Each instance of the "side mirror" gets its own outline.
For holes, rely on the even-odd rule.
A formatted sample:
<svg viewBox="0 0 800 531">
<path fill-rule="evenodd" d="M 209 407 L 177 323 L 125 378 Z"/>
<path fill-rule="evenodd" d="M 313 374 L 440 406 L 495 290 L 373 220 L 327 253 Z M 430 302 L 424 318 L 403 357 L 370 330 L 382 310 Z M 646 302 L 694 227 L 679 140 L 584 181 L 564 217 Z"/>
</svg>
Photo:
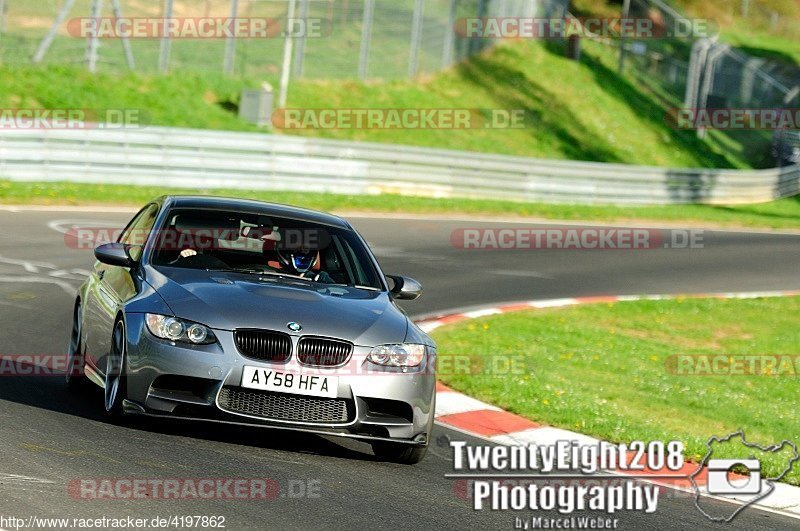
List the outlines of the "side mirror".
<svg viewBox="0 0 800 531">
<path fill-rule="evenodd" d="M 96 259 L 105 264 L 115 266 L 128 267 L 132 267 L 135 263 L 129 254 L 128 249 L 126 244 L 116 242 L 114 243 L 109 243 L 98 246 L 94 251 Z"/>
<path fill-rule="evenodd" d="M 394 281 L 394 285 L 391 291 L 394 298 L 400 300 L 413 300 L 418 298 L 423 292 L 421 284 L 415 280 L 408 277 L 389 275 L 386 276 Z"/>
</svg>

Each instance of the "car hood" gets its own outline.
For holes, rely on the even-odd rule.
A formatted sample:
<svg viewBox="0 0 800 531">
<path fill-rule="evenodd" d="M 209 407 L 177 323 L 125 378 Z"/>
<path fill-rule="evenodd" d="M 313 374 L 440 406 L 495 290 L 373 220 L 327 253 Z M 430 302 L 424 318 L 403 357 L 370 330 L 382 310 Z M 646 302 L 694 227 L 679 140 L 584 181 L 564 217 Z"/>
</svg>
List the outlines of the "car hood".
<svg viewBox="0 0 800 531">
<path fill-rule="evenodd" d="M 317 284 L 291 283 L 254 275 L 165 267 L 154 268 L 149 267 L 146 275 L 148 281 L 178 317 L 204 324 L 214 329 L 229 330 L 240 328 L 254 328 L 274 330 L 294 334 L 286 327 L 289 322 L 300 323 L 303 329 L 296 335 L 316 335 L 343 339 L 365 347 L 388 343 L 400 343 L 405 340 L 409 325 L 408 316 L 393 303 L 388 293 Z"/>
</svg>

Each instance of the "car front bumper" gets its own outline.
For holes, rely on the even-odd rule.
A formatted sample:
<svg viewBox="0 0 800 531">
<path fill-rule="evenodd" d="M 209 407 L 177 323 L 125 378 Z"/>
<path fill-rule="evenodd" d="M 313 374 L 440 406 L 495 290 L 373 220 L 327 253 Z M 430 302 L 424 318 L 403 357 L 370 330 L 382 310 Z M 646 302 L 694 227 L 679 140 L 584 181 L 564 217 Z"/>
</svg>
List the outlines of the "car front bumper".
<svg viewBox="0 0 800 531">
<path fill-rule="evenodd" d="M 370 348 L 356 346 L 349 362 L 338 368 L 311 368 L 300 365 L 294 355 L 285 363 L 269 363 L 247 358 L 238 353 L 232 331 L 214 330 L 218 343 L 210 345 L 193 345 L 169 342 L 155 337 L 145 328 L 143 314 L 127 314 L 128 345 L 125 411 L 129 413 L 260 427 L 268 427 L 374 441 L 389 441 L 426 446 L 434 418 L 435 396 L 435 349 L 429 347 L 426 361 L 421 367 L 404 372 L 400 369 L 380 366 L 365 360 Z M 312 374 L 336 376 L 338 380 L 337 398 L 328 399 L 252 390 L 241 388 L 242 374 L 244 366 L 264 368 L 298 374 Z M 232 408 L 228 399 L 232 394 L 246 394 L 248 399 L 266 401 L 257 414 L 247 408 Z M 337 418 L 327 418 L 318 414 L 311 420 L 296 411 L 327 411 L 334 400 L 347 411 Z M 265 410 L 276 413 L 272 415 L 261 414 Z"/>
</svg>

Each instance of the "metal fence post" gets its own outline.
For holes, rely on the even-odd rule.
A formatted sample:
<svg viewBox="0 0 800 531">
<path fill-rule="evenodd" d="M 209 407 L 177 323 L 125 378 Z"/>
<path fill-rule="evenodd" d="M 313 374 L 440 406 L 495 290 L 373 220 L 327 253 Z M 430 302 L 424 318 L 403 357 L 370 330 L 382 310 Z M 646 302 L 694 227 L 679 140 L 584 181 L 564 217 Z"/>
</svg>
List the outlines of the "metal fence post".
<svg viewBox="0 0 800 531">
<path fill-rule="evenodd" d="M 454 62 L 454 52 L 455 30 L 457 7 L 458 0 L 450 0 L 448 19 L 447 26 L 445 29 L 444 46 L 442 58 L 442 67 L 446 68 Z"/>
<path fill-rule="evenodd" d="M 770 26 L 772 31 L 775 31 L 777 29 L 779 22 L 779 13 L 776 11 L 772 11 L 770 14 Z"/>
<path fill-rule="evenodd" d="M 98 59 L 99 38 L 97 25 L 96 23 L 91 34 L 88 38 L 87 49 L 87 60 L 88 70 L 95 73 Z M 100 18 L 102 7 L 102 0 L 93 0 L 91 8 L 91 18 L 96 21 Z"/>
<path fill-rule="evenodd" d="M 699 39 L 692 44 L 689 61 L 687 69 L 685 92 L 683 106 L 688 109 L 692 108 L 697 92 L 697 81 L 698 77 L 700 48 L 703 43 L 703 39 Z"/>
<path fill-rule="evenodd" d="M 225 48 L 223 68 L 223 72 L 227 75 L 233 75 L 235 64 L 236 36 L 232 34 L 227 36 Z M 231 20 L 235 20 L 238 14 L 238 0 L 231 0 L 230 5 L 230 14 L 229 16 Z"/>
<path fill-rule="evenodd" d="M 374 15 L 375 0 L 364 0 L 364 7 L 363 14 L 358 73 L 359 79 L 365 79 L 368 75 L 369 60 L 372 34 L 372 30 Z"/>
<path fill-rule="evenodd" d="M 715 74 L 715 66 L 720 57 L 726 53 L 729 47 L 726 45 L 714 43 L 707 55 L 704 66 L 703 77 L 698 96 L 697 107 L 702 109 L 706 108 L 708 100 L 708 96 L 713 89 Z"/>
<path fill-rule="evenodd" d="M 469 42 L 468 55 L 474 55 L 480 52 L 482 45 L 482 38 L 473 36 L 469 38 Z M 487 14 L 487 0 L 478 0 L 478 5 L 477 18 L 482 19 L 486 18 Z"/>
<path fill-rule="evenodd" d="M 302 77 L 304 69 L 304 58 L 309 28 L 308 30 L 309 4 L 310 0 L 298 0 L 299 4 L 299 13 L 298 17 L 302 25 L 302 33 L 299 38 L 294 51 L 294 73 L 295 77 Z M 286 31 L 290 31 L 289 27 Z"/>
<path fill-rule="evenodd" d="M 710 51 L 707 55 L 705 62 L 703 76 L 703 81 L 700 87 L 700 91 L 698 96 L 697 107 L 701 109 L 707 108 L 708 100 L 708 96 L 713 89 L 715 73 L 714 71 L 716 64 L 720 57 L 727 53 L 729 46 L 721 44 L 714 43 Z M 697 132 L 698 138 L 705 138 L 706 131 L 704 127 L 698 127 Z"/>
<path fill-rule="evenodd" d="M 293 45 L 293 39 L 289 31 L 286 31 L 285 37 L 282 70 L 280 82 L 280 90 L 278 108 L 285 108 L 288 98 L 288 88 L 291 69 L 291 65 Z M 287 16 L 287 28 L 295 16 L 296 0 L 289 0 Z"/>
<path fill-rule="evenodd" d="M 789 105 L 800 93 L 800 85 L 795 85 L 789 92 L 785 94 L 783 101 L 784 105 Z"/>
<path fill-rule="evenodd" d="M 621 75 L 624 71 L 625 53 L 625 32 L 621 30 L 619 37 L 619 56 L 618 71 Z M 628 18 L 630 10 L 630 0 L 624 0 L 623 4 L 622 17 L 623 22 Z"/>
<path fill-rule="evenodd" d="M 693 44 L 688 69 L 685 95 L 684 102 L 684 107 L 688 109 L 696 108 L 699 96 L 700 84 L 701 75 L 705 66 L 706 58 L 711 44 L 711 40 L 703 38 L 698 40 Z"/>
<path fill-rule="evenodd" d="M 744 104 L 748 104 L 752 99 L 756 82 L 757 73 L 766 62 L 766 60 L 762 58 L 751 58 L 746 61 L 742 70 L 739 94 L 740 101 Z"/>
<path fill-rule="evenodd" d="M 72 8 L 75 0 L 67 0 L 66 2 L 58 13 L 50 29 L 41 42 L 31 61 L 35 64 L 40 63 L 51 45 L 57 33 L 58 29 L 64 21 Z"/>
<path fill-rule="evenodd" d="M 501 0 L 497 9 L 498 11 L 497 15 L 502 18 L 510 16 L 509 4 L 508 0 Z"/>
<path fill-rule="evenodd" d="M 171 46 L 170 38 L 167 31 L 165 30 L 160 43 L 159 60 L 159 71 L 163 72 L 167 72 L 169 69 Z M 167 21 L 173 17 L 173 0 L 164 0 L 164 20 Z"/>
<path fill-rule="evenodd" d="M 409 61 L 408 74 L 411 79 L 416 76 L 418 70 L 419 56 L 419 51 L 421 43 L 423 21 L 424 9 L 424 0 L 415 0 L 415 5 L 413 19 L 411 41 L 411 47 Z"/>
<path fill-rule="evenodd" d="M 121 39 L 127 65 L 131 70 L 135 70 L 135 62 L 129 38 L 126 36 L 122 36 Z M 122 11 L 120 3 L 120 0 L 112 0 L 112 9 L 115 18 L 120 19 L 122 18 Z"/>
</svg>

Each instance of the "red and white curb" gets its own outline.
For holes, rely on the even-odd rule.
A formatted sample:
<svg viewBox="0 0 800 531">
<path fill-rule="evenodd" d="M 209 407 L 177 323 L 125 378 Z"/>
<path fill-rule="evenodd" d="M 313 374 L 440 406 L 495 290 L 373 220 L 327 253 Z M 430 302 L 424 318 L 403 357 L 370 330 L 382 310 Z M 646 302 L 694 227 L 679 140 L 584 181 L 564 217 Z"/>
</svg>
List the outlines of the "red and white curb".
<svg viewBox="0 0 800 531">
<path fill-rule="evenodd" d="M 497 444 L 510 445 L 525 444 L 550 445 L 560 441 L 575 441 L 579 444 L 597 444 L 601 440 L 568 430 L 542 425 L 455 391 L 437 382 L 436 422 L 444 426 Z M 535 309 L 555 308 L 597 303 L 611 303 L 642 300 L 663 300 L 712 298 L 723 299 L 745 299 L 800 296 L 800 290 L 790 291 L 738 292 L 706 294 L 608 296 L 536 300 L 477 307 L 424 317 L 417 319 L 418 326 L 427 332 L 448 324 L 486 316 Z M 774 492 L 753 506 L 800 518 L 800 488 L 782 483 L 776 483 Z M 669 480 L 669 484 L 659 480 L 655 482 L 666 487 L 689 492 L 695 492 L 687 476 L 697 469 L 697 464 L 687 463 L 678 474 L 686 475 L 687 479 Z M 701 492 L 707 496 L 707 471 L 703 470 L 695 479 Z M 711 496 L 724 501 L 736 501 L 731 499 Z M 649 471 L 655 475 L 662 471 Z"/>
<path fill-rule="evenodd" d="M 536 309 L 541 309 L 563 307 L 597 303 L 611 303 L 631 301 L 654 300 L 699 299 L 747 299 L 800 296 L 800 290 L 786 291 L 732 292 L 701 294 L 669 295 L 670 294 L 648 295 L 594 296 L 590 297 L 564 298 L 536 300 L 472 307 L 468 309 L 460 309 L 438 314 L 421 316 L 415 320 L 417 325 L 425 332 L 429 332 L 441 326 L 465 320 L 492 315 Z"/>
</svg>

